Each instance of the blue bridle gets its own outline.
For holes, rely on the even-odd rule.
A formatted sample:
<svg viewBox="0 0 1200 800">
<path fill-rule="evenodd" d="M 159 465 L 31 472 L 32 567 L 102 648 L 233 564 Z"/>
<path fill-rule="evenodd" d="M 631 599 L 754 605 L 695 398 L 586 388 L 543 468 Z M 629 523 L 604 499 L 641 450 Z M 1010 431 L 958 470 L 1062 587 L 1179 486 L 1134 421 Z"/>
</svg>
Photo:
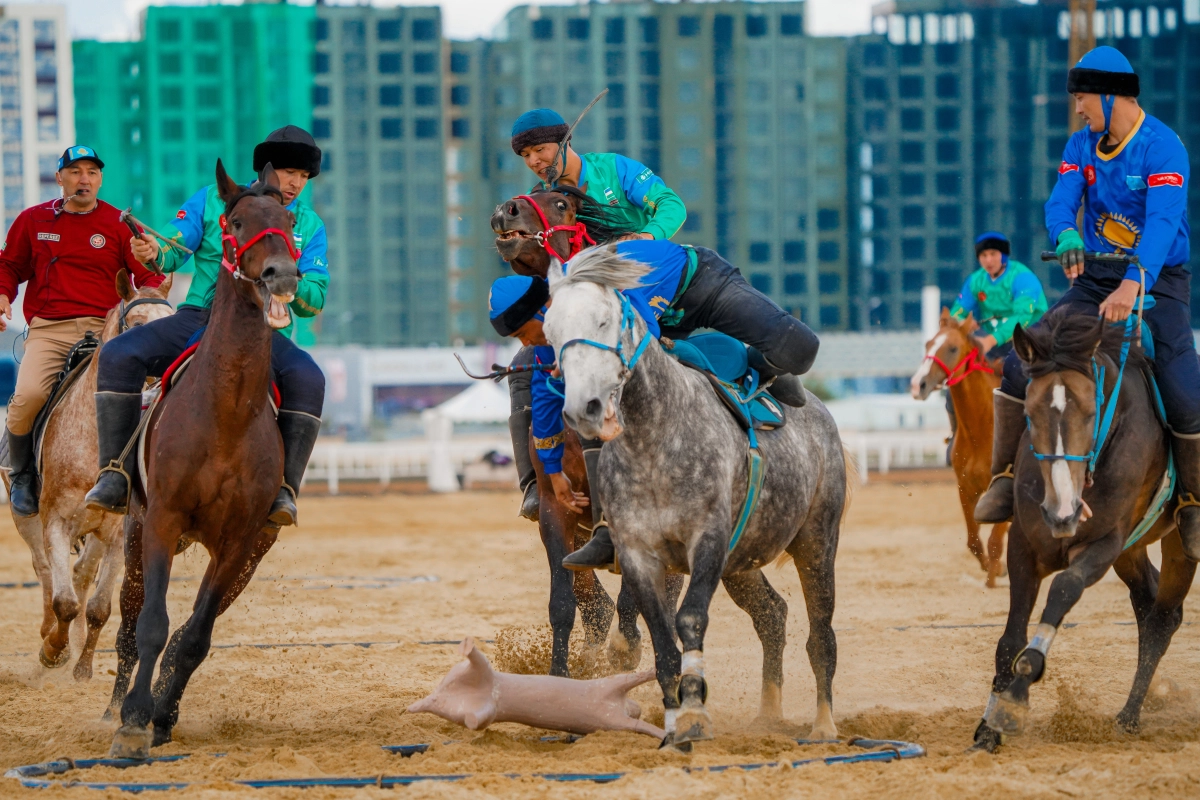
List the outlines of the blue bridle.
<svg viewBox="0 0 1200 800">
<path fill-rule="evenodd" d="M 627 331 L 630 335 L 631 342 L 635 329 L 637 316 L 629 300 L 621 291 L 613 290 L 621 303 L 622 315 L 617 344 L 612 346 L 588 339 L 572 339 L 565 343 L 559 348 L 558 359 L 561 364 L 565 351 L 572 346 L 581 344 L 590 346 L 613 353 L 618 357 L 626 370 L 632 372 L 638 362 L 653 338 L 648 329 L 630 357 L 625 356 L 624 338 Z"/>
</svg>

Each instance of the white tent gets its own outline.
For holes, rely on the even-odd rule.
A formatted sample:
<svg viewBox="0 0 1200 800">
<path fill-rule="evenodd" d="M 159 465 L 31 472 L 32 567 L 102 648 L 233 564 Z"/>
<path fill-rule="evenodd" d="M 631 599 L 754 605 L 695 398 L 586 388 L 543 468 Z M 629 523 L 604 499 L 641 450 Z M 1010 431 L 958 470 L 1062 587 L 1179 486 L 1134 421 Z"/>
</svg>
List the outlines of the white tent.
<svg viewBox="0 0 1200 800">
<path fill-rule="evenodd" d="M 455 423 L 506 423 L 510 414 L 510 403 L 507 388 L 490 381 L 478 381 L 462 392 L 436 407 L 422 412 L 422 418 L 427 438 L 431 446 L 428 479 L 429 490 L 437 492 L 455 492 L 460 488 L 456 472 L 450 458 L 449 446 Z"/>
</svg>

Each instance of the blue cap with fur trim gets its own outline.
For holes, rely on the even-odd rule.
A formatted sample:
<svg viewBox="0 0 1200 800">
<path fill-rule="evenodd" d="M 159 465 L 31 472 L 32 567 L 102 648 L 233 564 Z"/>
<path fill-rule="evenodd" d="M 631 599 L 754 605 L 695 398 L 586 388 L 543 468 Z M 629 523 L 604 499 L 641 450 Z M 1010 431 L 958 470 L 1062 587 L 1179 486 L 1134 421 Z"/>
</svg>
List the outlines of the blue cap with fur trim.
<svg viewBox="0 0 1200 800">
<path fill-rule="evenodd" d="M 527 276 L 510 275 L 500 278 L 493 282 L 489 295 L 489 314 L 490 320 L 497 333 L 505 337 L 511 336 L 525 324 L 535 318 L 542 319 L 542 309 L 549 298 L 548 284 L 544 280 Z"/>
<path fill-rule="evenodd" d="M 561 115 L 552 109 L 542 108 L 525 112 L 514 122 L 511 133 L 511 147 L 518 156 L 524 148 L 541 144 L 561 141 L 567 134 L 569 127 Z"/>
<path fill-rule="evenodd" d="M 975 241 L 975 252 L 977 258 L 983 251 L 991 249 L 998 250 L 1002 255 L 1002 263 L 1007 265 L 1011 249 L 1011 245 L 1008 239 L 1004 234 L 998 232 L 990 231 L 979 235 Z"/>
<path fill-rule="evenodd" d="M 1118 50 L 1110 46 L 1099 46 L 1086 53 L 1068 73 L 1067 92 L 1072 93 L 1100 94 L 1105 120 L 1105 132 L 1109 129 L 1113 104 L 1116 96 L 1137 97 L 1140 92 L 1139 79 L 1127 58 Z"/>
</svg>

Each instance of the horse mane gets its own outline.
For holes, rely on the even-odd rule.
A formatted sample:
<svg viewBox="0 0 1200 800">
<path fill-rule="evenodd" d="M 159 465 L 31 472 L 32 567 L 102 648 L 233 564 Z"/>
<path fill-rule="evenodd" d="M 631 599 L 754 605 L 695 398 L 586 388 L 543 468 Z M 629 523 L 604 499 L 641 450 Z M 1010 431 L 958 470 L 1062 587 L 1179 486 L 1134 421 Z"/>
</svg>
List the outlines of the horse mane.
<svg viewBox="0 0 1200 800">
<path fill-rule="evenodd" d="M 603 244 L 638 231 L 626 227 L 626 222 L 620 217 L 576 187 L 567 185 L 559 185 L 551 189 L 544 189 L 539 192 L 557 193 L 577 201 L 576 219 L 586 225 L 588 233 L 597 244 Z"/>
<path fill-rule="evenodd" d="M 1069 313 L 1063 308 L 1046 314 L 1042 320 L 1043 324 L 1023 331 L 1032 351 L 1033 358 L 1025 363 L 1026 373 L 1033 379 L 1064 370 L 1071 370 L 1092 377 L 1092 357 L 1098 352 L 1106 355 L 1115 362 L 1119 360 L 1125 329 L 1123 325 L 1110 325 L 1098 317 L 1085 314 Z M 1146 358 L 1139 345 L 1130 348 L 1127 358 L 1127 366 L 1136 369 L 1145 365 Z"/>
<path fill-rule="evenodd" d="M 614 244 L 592 246 L 584 249 L 569 261 L 570 269 L 558 279 L 551 281 L 550 290 L 552 295 L 563 286 L 587 282 L 618 290 L 631 289 L 642 285 L 642 279 L 650 272 L 650 267 L 637 261 L 625 258 L 617 253 Z"/>
</svg>

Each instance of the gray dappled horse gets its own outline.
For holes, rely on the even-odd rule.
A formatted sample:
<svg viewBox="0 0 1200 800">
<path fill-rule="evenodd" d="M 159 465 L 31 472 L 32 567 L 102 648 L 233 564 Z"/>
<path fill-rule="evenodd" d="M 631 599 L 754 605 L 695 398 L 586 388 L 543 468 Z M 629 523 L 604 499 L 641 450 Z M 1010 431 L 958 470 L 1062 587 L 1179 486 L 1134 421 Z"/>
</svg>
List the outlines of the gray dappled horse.
<svg viewBox="0 0 1200 800">
<path fill-rule="evenodd" d="M 1161 483 L 1168 460 L 1168 442 L 1146 377 L 1148 366 L 1138 346 L 1131 348 L 1121 381 L 1118 358 L 1125 326 L 1108 326 L 1094 315 L 1053 312 L 1029 330 L 1015 329 L 1014 346 L 1030 377 L 1025 403 L 1029 429 L 1022 440 L 1015 466 L 1014 517 L 1009 534 L 1010 608 L 1006 628 L 997 646 L 991 697 L 974 736 L 976 749 L 995 750 L 1006 737 L 1022 734 L 1029 707 L 1029 687 L 1044 677 L 1049 648 L 1063 620 L 1087 587 L 1095 584 L 1112 567 L 1128 588 L 1139 631 L 1139 652 L 1134 684 L 1116 723 L 1129 732 L 1137 731 L 1143 702 L 1158 664 L 1182 620 L 1182 607 L 1197 566 L 1185 556 L 1172 516 L 1173 500 L 1139 540 L 1129 541 Z M 1056 572 L 1033 641 L 1028 640 L 1027 628 L 1043 579 Z M 1148 559 L 1146 546 L 1162 539 L 1162 574 Z M 1096 436 L 1111 401 L 1115 404 L 1108 438 Z"/>
<path fill-rule="evenodd" d="M 830 622 L 834 609 L 834 562 L 847 490 L 844 454 L 835 424 L 824 406 L 810 393 L 805 408 L 786 408 L 787 425 L 757 434 L 766 472 L 758 506 L 734 551 L 728 552 L 735 521 L 747 492 L 749 440 L 703 376 L 669 358 L 656 341 L 649 341 L 631 370 L 632 356 L 648 335 L 646 323 L 635 314 L 627 325 L 620 290 L 637 286 L 648 269 L 603 247 L 594 247 L 572 258 L 568 276 L 556 262 L 549 271 L 552 302 L 545 320 L 545 333 L 555 346 L 566 383 L 564 418 L 584 436 L 606 440 L 599 462 L 598 481 L 626 584 L 631 586 L 650 630 L 666 712 L 667 744 L 679 745 L 713 737 L 712 724 L 705 707 L 703 643 L 710 602 L 721 581 L 736 604 L 750 615 L 764 650 L 761 717 L 780 719 L 787 604 L 768 583 L 760 568 L 786 553 L 796 561 L 811 626 L 807 649 L 817 685 L 817 713 L 811 736 L 820 739 L 836 737 L 830 694 L 836 663 L 836 639 Z M 684 649 L 682 660 L 672 632 L 672 610 L 665 600 L 666 573 L 690 573 L 691 581 L 674 623 Z"/>
</svg>

